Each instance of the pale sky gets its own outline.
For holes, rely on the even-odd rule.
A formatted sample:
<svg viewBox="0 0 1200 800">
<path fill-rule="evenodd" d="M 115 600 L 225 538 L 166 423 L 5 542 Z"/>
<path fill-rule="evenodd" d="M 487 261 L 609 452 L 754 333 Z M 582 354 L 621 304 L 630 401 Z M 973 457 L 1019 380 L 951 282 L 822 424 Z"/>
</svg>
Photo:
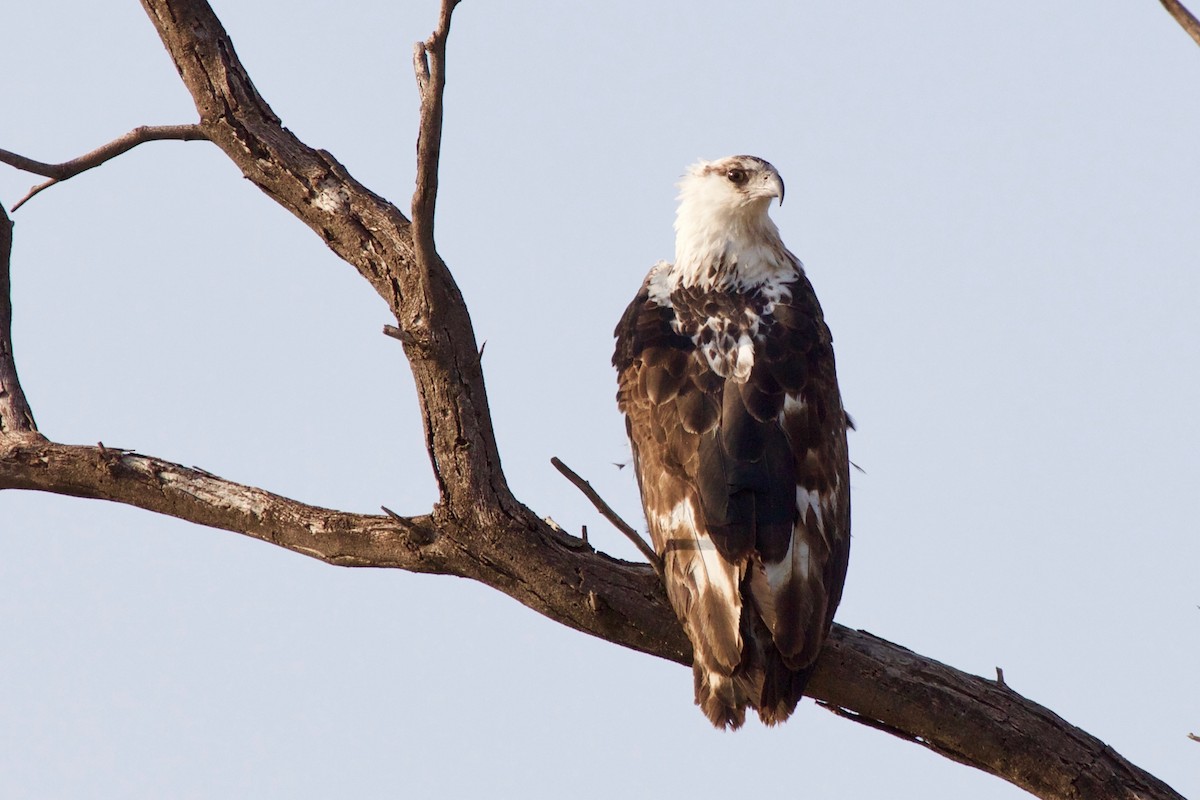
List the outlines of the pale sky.
<svg viewBox="0 0 1200 800">
<path fill-rule="evenodd" d="M 615 407 L 610 332 L 652 262 L 673 255 L 674 181 L 693 160 L 746 152 L 771 160 L 787 181 L 787 202 L 772 213 L 815 284 L 834 335 L 844 398 L 860 429 L 852 435 L 854 548 L 839 620 L 986 678 L 1000 665 L 1011 687 L 1095 735 L 1187 796 L 1200 796 L 1200 695 L 1195 674 L 1200 658 L 1200 422 L 1200 51 L 1154 0 L 1077 2 L 465 3 L 457 11 L 451 45 L 438 240 L 474 315 L 507 478 L 522 501 L 617 556 L 638 556 L 548 464 L 556 454 L 585 476 L 630 520 L 642 520 L 623 427 Z M 1016 787 L 805 703 L 784 727 L 716 733 L 693 704 L 688 670 L 566 629 L 478 583 L 395 571 L 339 569 L 239 536 L 105 503 L 5 491 L 0 498 L 0 797 L 15 798 L 722 797 L 754 791 L 808 798 L 1022 798 Z M 59 441 L 128 447 L 312 503 L 353 511 L 426 513 L 435 498 L 410 376 L 399 345 L 379 333 L 390 315 L 367 284 L 205 142 L 150 144 L 39 196 L 15 214 L 15 351 L 42 432 Z M 434 27 L 436 2 L 223 2 L 214 3 L 259 89 L 297 136 L 336 155 L 364 184 L 407 209 L 413 176 L 416 106 L 410 46 Z M 195 109 L 138 3 L 6 3 L 0 38 L 0 147 L 50 162 L 72 158 L 138 125 L 194 122 Z M 37 178 L 0 166 L 0 201 L 10 207 Z"/>
</svg>

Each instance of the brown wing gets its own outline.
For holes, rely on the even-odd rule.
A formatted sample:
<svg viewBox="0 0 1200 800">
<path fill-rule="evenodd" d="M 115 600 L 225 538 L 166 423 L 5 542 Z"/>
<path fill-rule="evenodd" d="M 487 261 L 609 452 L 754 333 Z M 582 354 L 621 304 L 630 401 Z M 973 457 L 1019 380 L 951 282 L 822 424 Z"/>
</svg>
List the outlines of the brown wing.
<svg viewBox="0 0 1200 800">
<path fill-rule="evenodd" d="M 740 381 L 720 375 L 705 347 L 728 348 L 730 343 L 704 334 L 697 322 L 721 303 L 731 316 L 746 298 L 677 294 L 669 301 L 649 291 L 650 278 L 619 323 L 614 364 L 619 372 L 619 404 L 626 418 L 649 529 L 665 566 L 668 593 L 694 644 L 698 701 L 716 725 L 740 725 L 748 703 L 769 721 L 784 719 L 794 707 L 836 607 L 845 570 L 848 522 L 845 423 L 837 393 L 829 334 L 807 281 L 801 275 L 771 314 L 761 316 L 751 372 Z"/>
<path fill-rule="evenodd" d="M 712 435 L 721 414 L 718 396 L 724 381 L 709 370 L 699 368 L 693 341 L 674 331 L 675 309 L 652 299 L 648 288 L 653 272 L 616 327 L 617 345 L 613 361 L 619 373 L 618 404 L 624 414 L 648 525 L 656 551 L 663 560 L 665 585 L 671 602 L 693 644 L 697 699 L 714 724 L 739 726 L 744 719 L 744 709 L 758 688 L 733 679 L 743 660 L 741 585 L 745 569 L 721 557 L 706 525 L 695 477 L 700 467 L 700 438 Z"/>
<path fill-rule="evenodd" d="M 786 538 L 777 537 L 774 530 L 757 542 L 762 571 L 756 571 L 751 590 L 760 607 L 766 609 L 773 603 L 776 621 L 767 620 L 776 645 L 790 668 L 801 669 L 814 663 L 841 597 L 849 553 L 850 508 L 846 420 L 837 384 L 832 338 L 815 295 L 803 273 L 789 288 L 790 299 L 776 305 L 764 336 L 763 352 L 755 367 L 766 375 L 752 375 L 750 384 L 760 383 L 762 393 L 771 399 L 769 409 L 779 408 L 774 418 L 785 436 L 792 459 L 794 482 L 794 526 Z"/>
</svg>

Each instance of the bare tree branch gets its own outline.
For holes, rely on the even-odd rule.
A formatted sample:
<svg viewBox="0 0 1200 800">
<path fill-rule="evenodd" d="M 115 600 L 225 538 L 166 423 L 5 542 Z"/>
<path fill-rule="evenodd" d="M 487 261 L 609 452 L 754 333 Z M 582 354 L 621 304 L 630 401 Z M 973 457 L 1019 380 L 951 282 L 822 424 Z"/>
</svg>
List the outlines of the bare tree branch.
<svg viewBox="0 0 1200 800">
<path fill-rule="evenodd" d="M 417 178 L 411 209 L 414 241 L 419 262 L 426 272 L 432 271 L 428 265 L 438 258 L 434 238 L 434 221 L 440 160 L 445 82 L 446 49 L 452 15 L 459 0 L 442 0 L 437 29 L 427 40 L 414 45 L 414 67 L 420 98 L 420 120 L 417 144 Z"/>
<path fill-rule="evenodd" d="M 411 307 L 396 309 L 403 335 L 401 339 L 410 358 L 420 348 L 422 340 L 436 342 L 435 332 L 439 317 L 455 324 L 461 338 L 468 336 L 472 346 L 470 353 L 458 348 L 441 348 L 443 355 L 455 358 L 455 372 L 467 371 L 481 376 L 480 350 L 474 347 L 474 334 L 468 315 L 451 321 L 451 307 L 465 305 L 450 273 L 437 251 L 434 237 L 445 85 L 445 56 L 452 15 L 459 0 L 442 0 L 437 28 L 425 41 L 414 44 L 413 64 L 420 100 L 420 118 L 417 143 L 417 177 L 411 207 L 412 220 L 411 237 L 416 264 L 412 275 L 428 305 L 413 316 Z M 488 456 L 486 466 L 471 462 L 446 464 L 448 451 L 437 443 L 438 431 L 427 427 L 427 446 L 443 500 L 459 507 L 474 506 L 473 496 L 494 497 L 499 505 L 513 508 L 518 505 L 509 493 L 500 471 L 482 377 L 463 387 L 476 405 L 482 406 L 483 413 L 471 421 Z M 427 413 L 425 404 L 432 396 L 421 390 L 422 413 Z M 421 339 L 410 338 L 419 332 Z M 449 465 L 451 474 L 443 475 Z"/>
<path fill-rule="evenodd" d="M 368 280 L 396 316 L 405 352 L 416 383 L 428 450 L 442 500 L 434 513 L 484 523 L 491 514 L 535 516 L 513 498 L 501 470 L 473 328 L 460 292 L 445 265 L 437 258 L 418 259 L 408 220 L 391 204 L 356 181 L 331 154 L 308 147 L 284 127 L 249 79 L 225 30 L 209 6 L 200 0 L 142 0 L 199 111 L 201 127 L 253 183 L 319 234 L 328 246 Z"/>
<path fill-rule="evenodd" d="M 923 746 L 950 759 L 997 775 L 1040 798 L 1068 800 L 1154 800 L 1182 797 L 1163 782 L 1128 762 L 1103 742 L 1000 683 L 973 676 L 866 633 L 835 625 L 807 693 L 843 716 Z M 833 698 L 842 696 L 854 698 L 849 706 Z"/>
<path fill-rule="evenodd" d="M 584 494 L 597 510 L 604 517 L 633 543 L 661 577 L 662 573 L 662 562 L 653 549 L 637 531 L 617 514 L 592 486 L 557 457 L 552 457 L 551 462 L 556 469 Z"/>
<path fill-rule="evenodd" d="M 650 568 L 613 559 L 550 527 L 511 495 L 500 466 L 473 329 L 464 301 L 432 241 L 446 41 L 455 0 L 443 0 L 437 31 L 417 49 L 415 60 L 422 103 L 418 180 L 413 202 L 415 228 L 393 205 L 357 182 L 331 154 L 310 148 L 285 129 L 251 82 L 220 22 L 203 0 L 142 0 L 197 107 L 200 129 L 265 193 L 312 228 L 330 248 L 359 271 L 396 315 L 398 337 L 413 371 L 440 498 L 432 513 L 422 517 L 370 516 L 321 509 L 148 456 L 103 448 L 60 445 L 14 433 L 0 435 L 0 488 L 22 488 L 114 501 L 241 533 L 338 565 L 387 567 L 464 576 L 492 586 L 554 620 L 621 645 L 685 664 L 691 663 L 691 648 L 668 604 L 661 583 Z M 1169 787 L 1125 761 L 1103 743 L 1000 684 L 959 671 L 865 633 L 835 626 L 809 688 L 811 695 L 844 714 L 1001 777 L 1043 798 L 1179 798 Z"/>
<path fill-rule="evenodd" d="M 561 623 L 620 644 L 682 664 L 691 664 L 691 649 L 667 602 L 661 584 L 648 566 L 627 563 L 587 550 L 546 526 L 530 531 L 514 520 L 510 527 L 489 529 L 485 537 L 475 527 L 439 523 L 432 517 L 369 516 L 322 509 L 225 480 L 204 471 L 121 450 L 73 446 L 0 435 L 0 488 L 23 488 L 121 502 L 201 524 L 238 532 L 338 566 L 375 566 L 468 577 L 494 587 Z M 960 671 L 869 634 L 835 625 L 810 686 L 810 694 L 839 714 L 929 748 L 952 759 L 1000 776 L 1042 798 L 1180 799 L 1168 786 L 1127 762 L 1104 743 L 1005 686 Z"/>
<path fill-rule="evenodd" d="M 0 206 L 0 434 L 15 432 L 37 432 L 36 423 L 19 381 L 15 363 L 11 334 L 12 314 L 10 269 L 13 239 L 13 223 Z"/>
<path fill-rule="evenodd" d="M 162 126 L 141 126 L 114 140 L 80 157 L 58 164 L 40 162 L 0 148 L 0 163 L 5 163 L 22 170 L 47 177 L 50 179 L 35 186 L 11 208 L 14 212 L 42 190 L 100 165 L 124 153 L 142 143 L 161 140 L 179 140 L 183 141 L 204 140 L 208 138 L 201 127 L 195 124 Z"/>
<path fill-rule="evenodd" d="M 1196 43 L 1200 45 L 1200 21 L 1178 0 L 1159 0 L 1163 6 Z"/>
<path fill-rule="evenodd" d="M 393 566 L 422 572 L 418 559 L 404 557 L 414 549 L 410 542 L 420 537 L 425 520 L 356 515 L 307 505 L 256 488 L 233 483 L 205 471 L 119 449 L 64 445 L 46 441 L 30 442 L 0 437 L 0 487 L 32 489 L 79 497 L 120 502 L 203 525 L 234 531 L 340 566 Z"/>
<path fill-rule="evenodd" d="M 412 517 L 355 514 L 311 506 L 260 489 L 231 482 L 200 469 L 113 448 L 65 445 L 16 435 L 0 435 L 0 489 L 26 489 L 122 503 L 203 525 L 240 533 L 335 565 L 393 568 L 471 578 L 500 590 L 524 604 L 570 627 L 670 660 L 690 664 L 691 647 L 672 613 L 656 576 L 647 565 L 624 562 L 580 546 L 580 541 L 539 522 L 531 527 L 525 518 L 511 518 L 482 530 L 477 525 L 435 515 Z"/>
</svg>

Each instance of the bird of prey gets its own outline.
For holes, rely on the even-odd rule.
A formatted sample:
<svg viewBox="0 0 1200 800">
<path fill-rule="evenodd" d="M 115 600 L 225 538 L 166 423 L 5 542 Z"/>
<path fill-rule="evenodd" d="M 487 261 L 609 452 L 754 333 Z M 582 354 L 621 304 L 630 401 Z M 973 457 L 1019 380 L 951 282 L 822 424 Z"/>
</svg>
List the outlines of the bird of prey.
<svg viewBox="0 0 1200 800">
<path fill-rule="evenodd" d="M 851 540 L 846 418 L 837 385 L 831 335 L 801 262 L 785 247 L 767 209 L 773 199 L 783 200 L 784 184 L 776 168 L 760 158 L 742 155 L 693 164 L 681 181 L 677 215 L 675 262 L 655 264 L 615 330 L 619 409 L 624 413 L 646 517 L 671 603 L 694 647 L 695 701 L 716 727 L 740 727 L 750 706 L 768 726 L 787 719 L 802 696 L 841 597 Z"/>
</svg>

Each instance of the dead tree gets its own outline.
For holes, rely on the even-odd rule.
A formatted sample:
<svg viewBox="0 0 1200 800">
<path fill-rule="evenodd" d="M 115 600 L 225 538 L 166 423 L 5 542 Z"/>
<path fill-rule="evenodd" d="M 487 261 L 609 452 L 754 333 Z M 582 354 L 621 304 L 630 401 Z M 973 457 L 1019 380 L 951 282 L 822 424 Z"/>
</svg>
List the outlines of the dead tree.
<svg viewBox="0 0 1200 800">
<path fill-rule="evenodd" d="M 354 179 L 332 154 L 309 147 L 284 128 L 239 61 L 230 38 L 205 0 L 142 0 L 200 115 L 194 124 L 140 128 L 82 157 L 56 166 L 0 150 L 0 161 L 47 178 L 19 202 L 150 140 L 199 138 L 213 143 L 258 187 L 308 226 L 375 289 L 396 318 L 384 331 L 401 342 L 415 380 L 439 500 L 428 514 L 412 517 L 354 514 L 313 506 L 137 452 L 52 442 L 40 434 L 18 380 L 11 343 L 10 262 L 13 225 L 0 209 L 0 489 L 26 489 L 116 502 L 247 535 L 335 565 L 385 567 L 471 578 L 498 589 L 553 620 L 608 641 L 686 665 L 692 654 L 652 566 L 615 560 L 547 523 L 513 496 L 501 470 L 473 328 L 463 299 L 433 240 L 447 41 L 456 0 L 443 0 L 435 33 L 415 47 L 414 62 L 421 100 L 417 179 L 410 217 Z M 1102 742 L 997 681 L 970 675 L 866 633 L 836 625 L 808 692 L 828 709 L 1009 781 L 1041 798 L 1180 798 L 1170 787 L 1125 760 Z M 1174 0 L 1161 2 L 1199 42 L 1200 24 Z"/>
</svg>

